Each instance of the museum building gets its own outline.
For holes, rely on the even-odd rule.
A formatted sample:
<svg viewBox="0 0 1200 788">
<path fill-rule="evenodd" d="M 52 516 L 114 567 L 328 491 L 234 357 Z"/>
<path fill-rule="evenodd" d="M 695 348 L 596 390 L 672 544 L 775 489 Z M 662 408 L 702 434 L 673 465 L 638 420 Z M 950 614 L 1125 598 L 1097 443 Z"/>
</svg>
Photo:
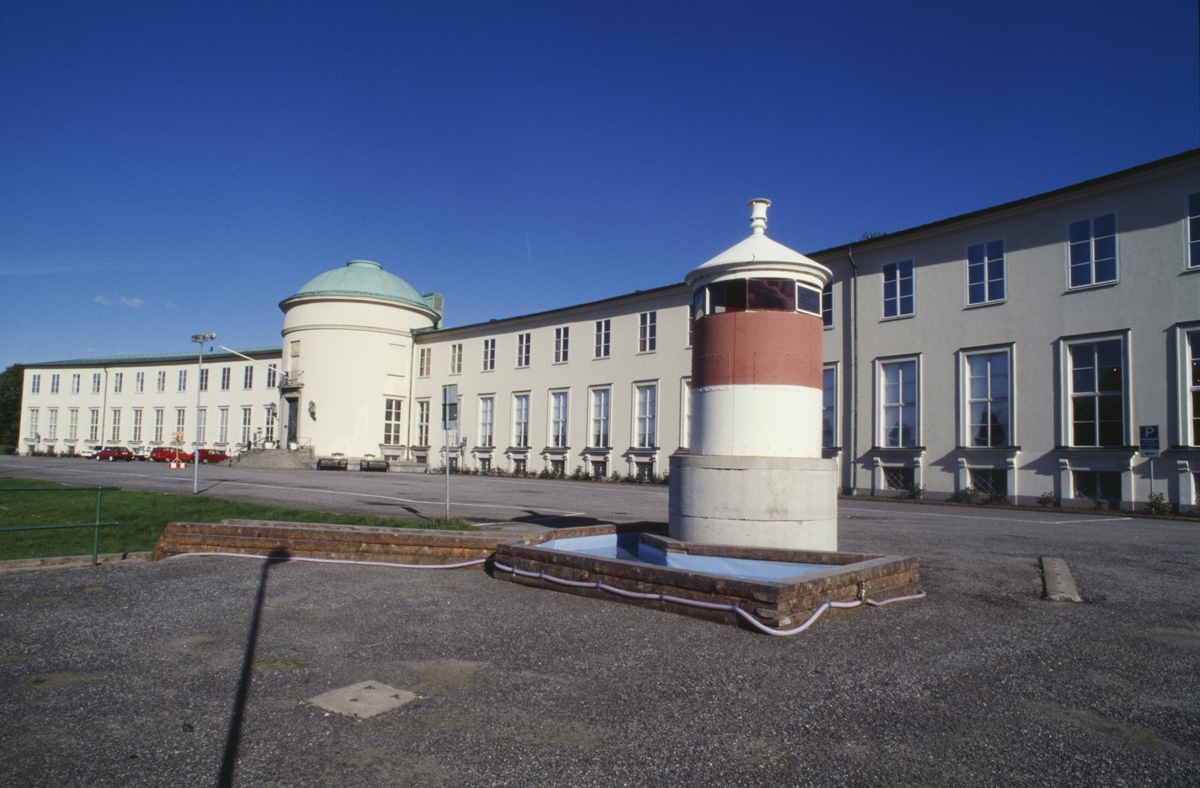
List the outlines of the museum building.
<svg viewBox="0 0 1200 788">
<path fill-rule="evenodd" d="M 279 304 L 284 314 L 282 347 L 206 353 L 199 369 L 196 354 L 102 358 L 26 365 L 21 430 L 23 450 L 63 452 L 104 443 L 142 448 L 182 441 L 213 447 L 379 458 L 493 471 L 582 471 L 592 475 L 665 473 L 672 453 L 688 451 L 691 418 L 692 340 L 698 320 L 719 311 L 789 309 L 819 316 L 824 326 L 821 440 L 845 493 L 966 498 L 1141 508 L 1153 488 L 1185 511 L 1196 506 L 1200 475 L 1200 149 L 1051 192 L 806 255 L 832 275 L 822 292 L 800 285 L 789 295 L 753 278 L 723 287 L 717 296 L 681 283 L 529 315 L 457 327 L 442 326 L 442 295 L 421 295 L 377 263 L 357 260 L 318 276 Z M 441 426 L 442 387 L 456 385 L 460 427 L 446 442 Z M 1157 428 L 1159 457 L 1142 456 L 1141 441 L 1144 427 Z M 716 257 L 727 264 L 745 242 Z M 703 261 L 685 261 L 680 276 Z"/>
</svg>

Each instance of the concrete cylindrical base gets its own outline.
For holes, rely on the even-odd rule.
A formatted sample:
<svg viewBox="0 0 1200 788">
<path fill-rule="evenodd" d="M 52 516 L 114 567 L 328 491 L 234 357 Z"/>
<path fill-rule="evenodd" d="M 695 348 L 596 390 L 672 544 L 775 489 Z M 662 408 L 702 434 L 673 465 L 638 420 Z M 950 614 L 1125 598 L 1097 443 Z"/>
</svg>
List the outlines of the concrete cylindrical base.
<svg viewBox="0 0 1200 788">
<path fill-rule="evenodd" d="M 678 454 L 670 457 L 670 494 L 669 533 L 671 537 L 686 542 L 825 551 L 837 551 L 837 470 L 835 461 L 812 458 L 697 455 Z"/>
</svg>

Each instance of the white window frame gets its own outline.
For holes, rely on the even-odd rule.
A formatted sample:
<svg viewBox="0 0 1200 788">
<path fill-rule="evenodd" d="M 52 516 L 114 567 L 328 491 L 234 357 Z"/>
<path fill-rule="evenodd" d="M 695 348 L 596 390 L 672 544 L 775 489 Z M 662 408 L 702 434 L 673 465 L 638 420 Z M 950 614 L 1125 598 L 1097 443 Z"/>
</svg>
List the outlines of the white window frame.
<svg viewBox="0 0 1200 788">
<path fill-rule="evenodd" d="M 516 368 L 527 368 L 530 366 L 531 350 L 531 332 L 522 332 L 517 334 L 517 347 Z"/>
<path fill-rule="evenodd" d="M 530 418 L 530 404 L 531 398 L 529 392 L 513 393 L 513 413 L 512 434 L 513 438 L 512 447 L 528 448 L 530 444 L 529 428 Z"/>
<path fill-rule="evenodd" d="M 1016 353 L 1014 344 L 1006 344 L 965 348 L 958 350 L 959 412 L 958 447 L 972 449 L 1007 449 L 1018 446 L 1016 430 L 1017 418 L 1017 409 L 1015 379 Z M 987 355 L 1005 354 L 1006 359 L 1007 381 L 1007 434 L 1006 441 L 1001 445 L 981 446 L 975 445 L 972 424 L 971 406 L 975 398 L 972 398 L 970 358 Z M 992 401 L 989 378 L 989 388 L 988 401 L 990 410 Z"/>
<path fill-rule="evenodd" d="M 1200 394 L 1200 382 L 1194 382 L 1192 364 L 1200 364 L 1200 322 L 1191 322 L 1175 326 L 1175 342 L 1177 350 L 1178 372 L 1177 379 L 1180 383 L 1178 416 L 1177 420 L 1178 428 L 1173 438 L 1174 445 L 1200 448 L 1200 436 L 1196 432 L 1200 427 L 1200 403 L 1196 402 Z M 1194 350 L 1189 341 L 1189 337 L 1195 337 L 1197 344 Z"/>
<path fill-rule="evenodd" d="M 1115 209 L 1094 214 L 1089 217 L 1068 222 L 1066 229 L 1065 260 L 1066 268 L 1066 290 L 1071 291 L 1085 290 L 1091 288 L 1112 286 L 1120 283 L 1120 223 L 1118 213 Z M 1095 249 L 1096 237 L 1094 224 L 1096 220 L 1112 215 L 1113 219 L 1113 244 L 1114 278 L 1100 282 L 1096 282 L 1096 256 Z M 1087 222 L 1089 235 L 1088 239 L 1090 275 L 1091 281 L 1085 284 L 1073 285 L 1071 280 L 1072 254 L 1071 226 Z"/>
<path fill-rule="evenodd" d="M 821 313 L 823 328 L 829 330 L 834 329 L 834 303 L 835 303 L 832 280 L 822 288 L 821 299 Z"/>
<path fill-rule="evenodd" d="M 122 393 L 123 387 L 123 372 L 114 372 L 113 378 L 114 382 L 113 393 Z"/>
<path fill-rule="evenodd" d="M 31 381 L 30 394 L 39 394 L 41 386 L 41 374 L 31 374 Z"/>
<path fill-rule="evenodd" d="M 174 431 L 180 433 L 184 441 L 186 441 L 186 408 L 176 408 L 176 423 Z"/>
<path fill-rule="evenodd" d="M 419 348 L 418 361 L 418 377 L 430 377 L 432 364 L 432 348 L 428 347 Z"/>
<path fill-rule="evenodd" d="M 132 441 L 140 443 L 142 439 L 143 419 L 143 408 L 133 408 Z"/>
<path fill-rule="evenodd" d="M 218 440 L 217 445 L 227 445 L 228 441 L 229 407 L 221 407 L 219 410 L 219 419 Z M 161 409 L 156 413 L 161 414 Z M 158 424 L 158 429 L 162 426 Z"/>
<path fill-rule="evenodd" d="M 839 446 L 840 430 L 839 419 L 840 411 L 839 405 L 840 388 L 839 364 L 835 363 L 823 364 L 822 375 L 823 380 L 822 391 L 822 449 L 835 448 Z M 828 443 L 825 439 L 825 424 L 827 412 L 831 415 L 830 434 Z M 832 387 L 826 387 L 827 375 L 832 377 Z"/>
<path fill-rule="evenodd" d="M 417 399 L 418 413 L 417 428 L 418 426 L 417 445 L 419 446 L 426 447 L 430 446 L 430 429 L 431 399 Z"/>
<path fill-rule="evenodd" d="M 457 375 L 462 373 L 463 350 L 463 343 L 453 343 L 450 347 L 450 365 L 449 374 Z"/>
<path fill-rule="evenodd" d="M 144 393 L 145 375 L 145 371 L 138 371 L 135 376 L 135 393 Z"/>
<path fill-rule="evenodd" d="M 1059 445 L 1103 451 L 1119 450 L 1132 444 L 1132 394 L 1130 380 L 1130 339 L 1127 331 L 1100 334 L 1065 337 L 1058 340 L 1059 349 L 1061 406 L 1060 417 Z M 1073 412 L 1073 402 L 1074 398 L 1072 348 L 1081 345 L 1097 344 L 1119 340 L 1122 366 L 1122 437 L 1120 446 L 1079 445 L 1075 443 Z M 1100 438 L 1097 430 L 1097 443 Z"/>
<path fill-rule="evenodd" d="M 39 408 L 28 408 L 28 425 L 27 440 L 36 441 L 41 438 L 38 432 Z"/>
<path fill-rule="evenodd" d="M 93 373 L 92 384 L 92 393 L 96 394 L 100 393 L 101 389 L 101 373 Z"/>
<path fill-rule="evenodd" d="M 692 418 L 692 390 L 690 377 L 681 378 L 680 395 L 680 425 L 679 442 L 680 448 L 690 448 L 690 430 Z"/>
<path fill-rule="evenodd" d="M 875 359 L 875 390 L 876 446 L 883 450 L 894 449 L 912 450 L 923 446 L 922 435 L 923 420 L 922 415 L 922 359 L 920 353 L 900 356 L 884 357 Z M 887 398 L 887 367 L 901 364 L 914 363 L 915 389 L 913 439 L 911 445 L 905 445 L 903 438 L 903 408 L 908 405 L 902 400 L 898 403 L 888 403 Z M 889 407 L 901 407 L 900 440 L 896 445 L 889 445 L 887 441 L 887 411 Z M 900 383 L 902 397 L 904 380 L 901 376 Z"/>
<path fill-rule="evenodd" d="M 60 375 L 56 373 L 51 375 L 50 388 L 50 394 L 58 394 L 60 387 Z"/>
<path fill-rule="evenodd" d="M 186 392 L 187 388 L 187 370 L 185 369 L 178 370 L 177 385 L 177 392 Z"/>
<path fill-rule="evenodd" d="M 657 339 L 657 309 L 639 313 L 638 354 L 656 353 Z"/>
<path fill-rule="evenodd" d="M 112 443 L 116 443 L 120 442 L 121 420 L 121 408 L 111 408 L 111 426 L 110 439 Z"/>
<path fill-rule="evenodd" d="M 89 436 L 88 441 L 93 443 L 100 441 L 100 409 L 96 408 L 89 408 Z"/>
<path fill-rule="evenodd" d="M 265 405 L 263 439 L 265 441 L 275 441 L 275 435 L 278 416 L 276 406 L 273 404 Z"/>
<path fill-rule="evenodd" d="M 197 410 L 196 426 L 197 430 L 196 445 L 201 446 L 205 445 L 206 441 L 207 413 L 207 408 L 202 407 Z"/>
<path fill-rule="evenodd" d="M 244 365 L 243 386 L 243 390 L 253 390 L 253 379 L 254 365 Z"/>
<path fill-rule="evenodd" d="M 208 391 L 209 368 L 201 368 L 199 371 L 199 389 L 202 393 Z"/>
<path fill-rule="evenodd" d="M 611 416 L 612 390 L 611 386 L 599 386 L 589 389 L 589 434 L 588 447 L 595 449 L 611 449 Z"/>
<path fill-rule="evenodd" d="M 495 398 L 494 394 L 479 396 L 479 433 L 478 446 L 487 448 L 494 447 L 495 409 Z"/>
<path fill-rule="evenodd" d="M 230 389 L 231 381 L 231 367 L 226 366 L 221 369 L 221 390 L 226 391 Z"/>
<path fill-rule="evenodd" d="M 569 326 L 555 327 L 554 352 L 554 364 L 560 364 L 569 363 Z"/>
<path fill-rule="evenodd" d="M 70 394 L 79 394 L 81 385 L 81 374 L 72 373 L 71 390 Z"/>
<path fill-rule="evenodd" d="M 71 408 L 69 411 L 69 419 L 67 441 L 77 441 L 78 427 L 79 408 Z"/>
<path fill-rule="evenodd" d="M 165 423 L 165 408 L 155 408 L 154 443 L 163 443 L 163 434 Z"/>
<path fill-rule="evenodd" d="M 52 442 L 57 440 L 58 408 L 48 408 L 47 431 L 47 441 Z"/>
<path fill-rule="evenodd" d="M 488 338 L 483 340 L 483 345 L 482 372 L 490 372 L 495 370 L 496 338 Z"/>
<path fill-rule="evenodd" d="M 1008 300 L 1007 251 L 1006 239 L 1001 237 L 966 246 L 964 290 L 966 307 L 971 308 L 1003 303 Z M 973 301 L 971 294 L 971 272 L 974 267 L 981 269 L 983 276 L 982 282 L 983 300 Z M 988 255 L 995 244 L 999 244 L 1000 279 L 996 280 L 990 279 L 991 265 L 995 260 Z M 980 263 L 971 263 L 972 251 L 976 249 L 980 250 L 981 258 Z M 1003 295 L 993 297 L 993 282 L 999 282 Z"/>
<path fill-rule="evenodd" d="M 884 264 L 881 268 L 881 320 L 894 320 L 912 318 L 915 314 L 915 258 L 909 258 Z M 901 267 L 906 264 L 910 267 L 910 273 L 907 278 L 911 283 L 912 292 L 911 296 L 912 302 L 911 309 L 907 312 L 902 311 L 903 303 L 902 284 L 906 277 L 902 276 Z M 894 299 L 896 307 L 896 315 L 887 315 L 887 308 L 889 300 L 887 293 L 888 280 L 887 276 L 889 268 L 895 268 L 896 274 L 895 282 L 896 292 Z"/>
<path fill-rule="evenodd" d="M 1184 271 L 1200 271 L 1200 192 L 1194 192 L 1185 196 L 1184 205 L 1185 220 L 1184 225 Z M 1196 202 L 1196 206 L 1192 206 L 1193 198 Z"/>
<path fill-rule="evenodd" d="M 658 449 L 658 424 L 659 412 L 658 381 L 645 381 L 633 383 L 633 392 L 632 447 L 639 449 Z"/>
<path fill-rule="evenodd" d="M 278 363 L 268 364 L 267 371 L 266 388 L 272 389 L 277 387 L 278 367 Z"/>
<path fill-rule="evenodd" d="M 249 407 L 242 407 L 242 431 L 241 435 L 242 439 L 241 443 L 248 446 L 252 441 L 252 427 L 253 429 L 252 418 L 253 408 Z"/>
<path fill-rule="evenodd" d="M 594 352 L 593 359 L 606 359 L 611 357 L 611 319 L 603 319 L 595 321 Z"/>
<path fill-rule="evenodd" d="M 569 421 L 570 399 L 569 388 L 548 391 L 549 401 L 548 413 L 550 424 L 550 438 L 549 447 L 557 449 L 564 449 L 569 448 Z"/>
<path fill-rule="evenodd" d="M 386 397 L 384 403 L 383 436 L 382 443 L 386 446 L 397 446 L 402 445 L 402 420 L 403 402 L 402 398 Z"/>
</svg>

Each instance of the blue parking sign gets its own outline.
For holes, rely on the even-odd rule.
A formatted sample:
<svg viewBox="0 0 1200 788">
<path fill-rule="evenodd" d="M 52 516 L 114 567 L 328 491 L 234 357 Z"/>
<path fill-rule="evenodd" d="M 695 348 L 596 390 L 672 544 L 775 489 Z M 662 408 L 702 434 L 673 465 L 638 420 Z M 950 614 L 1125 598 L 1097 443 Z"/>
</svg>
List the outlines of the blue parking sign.
<svg viewBox="0 0 1200 788">
<path fill-rule="evenodd" d="M 1159 425 L 1147 425 L 1139 427 L 1139 447 L 1141 456 L 1150 458 L 1160 456 Z"/>
</svg>

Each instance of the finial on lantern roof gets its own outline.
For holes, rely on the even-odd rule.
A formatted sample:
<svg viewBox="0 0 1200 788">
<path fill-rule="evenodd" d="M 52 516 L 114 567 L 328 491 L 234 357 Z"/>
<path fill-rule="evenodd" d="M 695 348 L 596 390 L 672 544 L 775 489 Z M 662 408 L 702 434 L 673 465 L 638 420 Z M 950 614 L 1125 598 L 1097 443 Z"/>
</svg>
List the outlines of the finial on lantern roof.
<svg viewBox="0 0 1200 788">
<path fill-rule="evenodd" d="M 754 235 L 764 235 L 766 227 L 766 212 L 771 203 L 770 200 L 763 198 L 751 199 L 747 204 L 752 210 L 750 226 Z"/>
</svg>

